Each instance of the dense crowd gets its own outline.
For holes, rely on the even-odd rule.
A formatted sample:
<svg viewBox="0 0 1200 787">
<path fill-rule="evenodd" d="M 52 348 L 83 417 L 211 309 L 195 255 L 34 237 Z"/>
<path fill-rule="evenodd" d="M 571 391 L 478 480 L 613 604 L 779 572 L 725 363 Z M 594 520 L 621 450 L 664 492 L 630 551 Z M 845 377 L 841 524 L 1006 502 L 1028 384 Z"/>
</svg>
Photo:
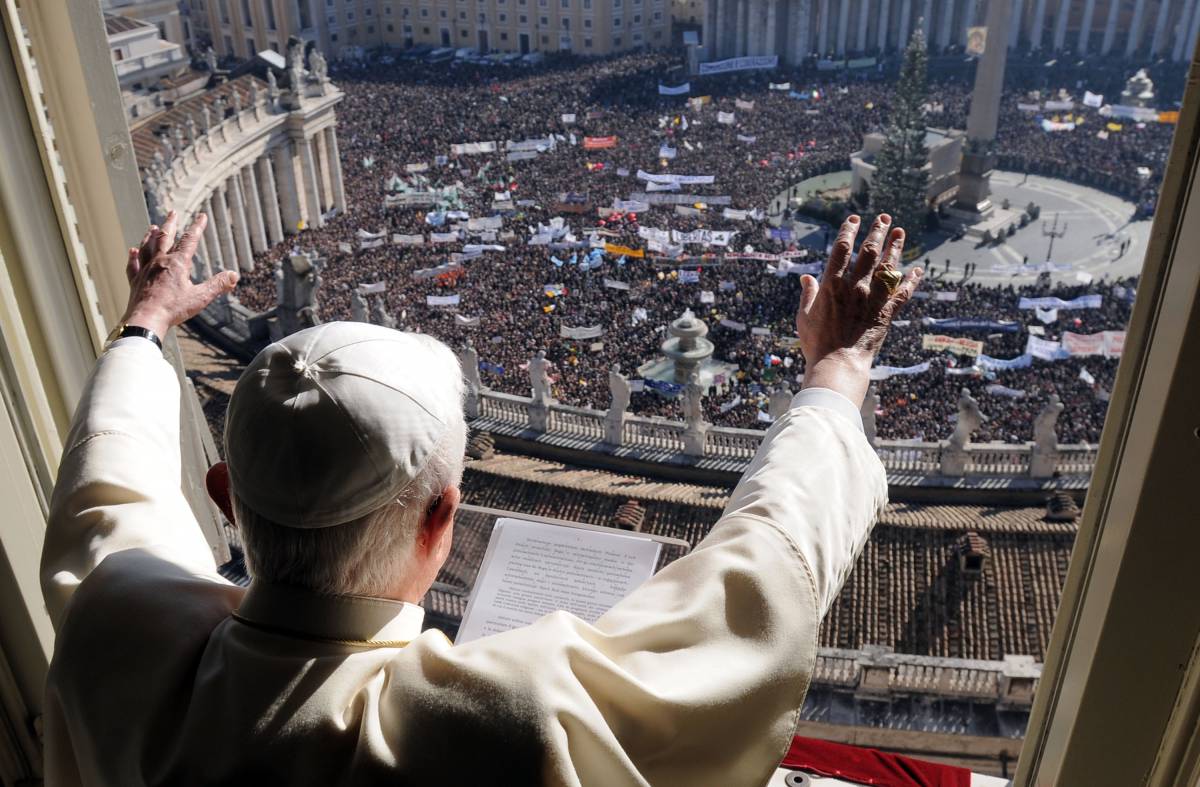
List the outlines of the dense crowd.
<svg viewBox="0 0 1200 787">
<path fill-rule="evenodd" d="M 787 188 L 813 175 L 843 169 L 865 133 L 886 123 L 890 88 L 884 81 L 814 81 L 814 74 L 754 73 L 691 80 L 691 95 L 713 97 L 698 110 L 681 97 L 659 96 L 657 86 L 685 82 L 673 57 L 660 54 L 631 55 L 503 72 L 468 64 L 372 63 L 333 72 L 346 97 L 337 110 L 348 212 L 259 256 L 257 268 L 238 288 L 243 304 L 260 311 L 275 306 L 274 268 L 296 247 L 326 258 L 319 298 L 321 319 L 349 319 L 353 288 L 382 281 L 387 309 L 404 329 L 429 332 L 457 347 L 471 341 L 485 365 L 482 381 L 495 390 L 529 395 L 529 380 L 521 366 L 541 348 L 557 369 L 553 395 L 565 403 L 607 408 L 609 370 L 616 363 L 630 379 L 659 352 L 667 323 L 689 308 L 709 324 L 716 358 L 738 364 L 737 378 L 705 399 L 708 421 L 729 426 L 755 426 L 774 386 L 797 388 L 804 361 L 789 342 L 799 289 L 797 275 L 775 276 L 761 260 L 721 260 L 723 251 L 779 253 L 794 249 L 788 241 L 770 238 L 767 218 L 723 218 L 719 207 L 681 216 L 668 205 L 602 219 L 596 211 L 647 189 L 636 171 L 715 175 L 713 185 L 682 186 L 683 192 L 729 196 L 731 209 L 763 211 Z M 1116 361 L 1099 357 L 1035 363 L 1031 369 L 950 375 L 944 369 L 970 365 L 970 359 L 941 354 L 923 375 L 894 377 L 878 383 L 880 437 L 938 439 L 949 435 L 960 387 L 971 387 L 988 418 L 975 440 L 1030 440 L 1033 418 L 1053 390 L 1067 406 L 1058 426 L 1063 443 L 1098 439 Z M 1172 128 L 1153 124 L 1098 139 L 1104 121 L 1090 108 L 1076 109 L 1085 125 L 1075 133 L 1046 134 L 1014 106 L 1025 94 L 1004 97 L 998 152 L 1009 164 L 1083 180 L 1082 166 L 1097 185 L 1138 198 L 1160 178 Z M 413 271 L 442 265 L 471 238 L 449 245 L 392 245 L 359 251 L 359 230 L 410 235 L 448 231 L 454 220 L 432 227 L 428 209 L 383 206 L 397 175 L 409 191 L 458 184 L 462 210 L 472 217 L 492 217 L 495 192 L 508 191 L 512 198 L 499 237 L 482 239 L 506 247 L 465 262 L 461 275 L 416 279 Z M 885 347 L 879 363 L 905 367 L 935 355 L 920 349 L 921 318 L 970 317 L 1021 322 L 1020 331 L 984 337 L 984 353 L 1000 359 L 1021 355 L 1034 312 L 1016 310 L 1019 294 L 1073 296 L 1072 288 L 1040 286 L 1000 289 L 963 285 L 956 301 L 915 300 Z M 683 259 L 671 260 L 607 253 L 595 268 L 584 270 L 589 233 L 600 229 L 609 243 L 645 250 L 638 228 L 736 230 L 728 249 L 688 245 Z M 1061 313 L 1060 322 L 1045 326 L 1045 337 L 1125 327 L 1129 300 L 1113 295 L 1111 282 L 1080 289 L 1104 294 L 1102 309 Z M 507 161 L 503 153 L 451 156 L 451 143 L 540 138 L 557 134 L 555 147 L 531 160 Z M 932 89 L 929 125 L 964 128 L 969 94 L 961 82 L 949 81 Z M 528 245 L 531 229 L 561 215 L 584 249 Z M 648 390 L 632 395 L 632 411 L 679 417 L 679 403 Z M 603 337 L 576 341 L 560 338 L 560 327 L 602 326 Z M 994 382 L 1026 393 L 1020 400 L 990 395 L 984 389 Z M 456 308 L 426 306 L 426 295 L 460 295 Z M 793 258 L 800 265 L 824 260 L 823 242 Z M 586 150 L 583 138 L 617 136 L 613 148 Z M 562 197 L 586 200 L 587 214 L 562 212 Z M 681 282 L 680 270 L 699 271 L 698 283 Z M 672 162 L 658 157 L 663 143 L 677 150 Z M 744 332 L 719 325 L 722 318 L 748 326 Z M 733 125 L 718 123 L 718 112 L 734 113 Z M 548 296 L 546 284 L 562 284 L 563 294 Z M 429 164 L 420 175 L 405 172 L 411 164 Z M 1149 182 L 1136 177 L 1137 166 L 1151 169 Z M 604 286 L 607 278 L 630 285 L 628 290 Z M 769 83 L 790 82 L 790 89 L 771 89 Z M 1083 366 L 1096 383 L 1078 379 Z"/>
</svg>

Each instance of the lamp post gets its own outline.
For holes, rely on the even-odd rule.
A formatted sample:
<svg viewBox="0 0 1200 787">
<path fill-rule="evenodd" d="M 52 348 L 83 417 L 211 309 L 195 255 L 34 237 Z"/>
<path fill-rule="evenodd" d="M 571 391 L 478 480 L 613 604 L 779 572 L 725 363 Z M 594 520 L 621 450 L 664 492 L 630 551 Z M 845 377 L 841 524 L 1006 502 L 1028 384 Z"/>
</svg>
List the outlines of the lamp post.
<svg viewBox="0 0 1200 787">
<path fill-rule="evenodd" d="M 1064 221 L 1060 230 L 1058 220 L 1059 216 L 1056 212 L 1052 226 L 1047 227 L 1046 222 L 1043 222 L 1042 229 L 1042 234 L 1049 239 L 1046 261 L 1050 262 L 1055 239 L 1064 236 L 1068 227 L 1068 223 Z"/>
</svg>

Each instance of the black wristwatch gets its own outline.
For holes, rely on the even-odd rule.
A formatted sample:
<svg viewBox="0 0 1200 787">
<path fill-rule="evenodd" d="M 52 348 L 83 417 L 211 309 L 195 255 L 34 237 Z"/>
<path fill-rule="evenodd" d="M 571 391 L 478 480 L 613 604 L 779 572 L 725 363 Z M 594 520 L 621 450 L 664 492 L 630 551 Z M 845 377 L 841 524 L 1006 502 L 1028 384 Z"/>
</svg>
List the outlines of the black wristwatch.
<svg viewBox="0 0 1200 787">
<path fill-rule="evenodd" d="M 121 338 L 135 336 L 145 338 L 151 340 L 162 351 L 163 347 L 161 339 L 152 330 L 142 327 L 121 323 L 116 326 L 110 334 L 106 342 L 106 346 Z"/>
</svg>

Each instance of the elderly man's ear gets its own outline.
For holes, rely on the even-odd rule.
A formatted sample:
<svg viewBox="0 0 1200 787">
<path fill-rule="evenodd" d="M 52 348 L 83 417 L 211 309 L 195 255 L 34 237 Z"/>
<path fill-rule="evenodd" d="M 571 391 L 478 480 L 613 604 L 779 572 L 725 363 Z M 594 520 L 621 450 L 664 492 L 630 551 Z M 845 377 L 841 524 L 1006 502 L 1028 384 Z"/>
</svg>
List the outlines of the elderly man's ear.
<svg viewBox="0 0 1200 787">
<path fill-rule="evenodd" d="M 206 488 L 209 496 L 222 512 L 229 522 L 236 525 L 231 503 L 229 473 L 227 463 L 222 461 L 212 465 L 206 475 Z"/>
</svg>

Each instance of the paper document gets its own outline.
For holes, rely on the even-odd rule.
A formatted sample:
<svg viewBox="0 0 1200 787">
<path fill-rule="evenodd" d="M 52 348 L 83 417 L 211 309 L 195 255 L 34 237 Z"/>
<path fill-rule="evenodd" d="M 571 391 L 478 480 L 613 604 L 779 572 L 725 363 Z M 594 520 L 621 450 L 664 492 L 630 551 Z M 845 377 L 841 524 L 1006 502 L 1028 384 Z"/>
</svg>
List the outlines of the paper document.
<svg viewBox="0 0 1200 787">
<path fill-rule="evenodd" d="M 564 609 L 591 624 L 654 573 L 662 544 L 647 537 L 616 531 L 602 531 L 501 517 L 496 523 L 455 642 L 462 643 L 532 623 L 548 613 Z"/>
</svg>

